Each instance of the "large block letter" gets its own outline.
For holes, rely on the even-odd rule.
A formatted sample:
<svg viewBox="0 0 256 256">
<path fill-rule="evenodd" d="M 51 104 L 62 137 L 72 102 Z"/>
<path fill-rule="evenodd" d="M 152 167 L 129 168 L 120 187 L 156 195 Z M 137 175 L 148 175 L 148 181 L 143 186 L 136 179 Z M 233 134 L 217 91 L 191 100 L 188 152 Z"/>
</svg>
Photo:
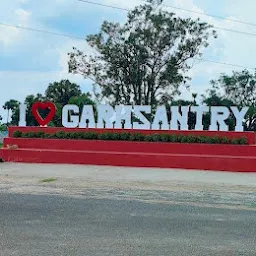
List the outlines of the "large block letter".
<svg viewBox="0 0 256 256">
<path fill-rule="evenodd" d="M 219 125 L 219 130 L 222 131 L 228 131 L 229 129 L 228 125 L 225 122 L 226 118 L 227 120 L 230 114 L 230 112 L 228 108 L 229 107 L 222 107 L 214 106 L 212 107 L 211 108 L 211 123 L 209 129 L 211 131 L 218 131 L 218 123 Z"/>
<path fill-rule="evenodd" d="M 169 130 L 169 124 L 168 120 L 167 111 L 165 106 L 158 106 L 156 112 L 152 126 L 152 129 L 157 130 L 159 130 L 160 128 L 160 123 L 161 121 L 161 130 Z"/>
<path fill-rule="evenodd" d="M 124 129 L 131 129 L 132 127 L 131 116 L 132 110 L 132 106 L 123 106 L 119 105 L 115 107 L 116 115 L 115 128 L 118 129 L 122 129 L 122 121 L 124 121 Z"/>
<path fill-rule="evenodd" d="M 78 127 L 79 123 L 79 107 L 76 105 L 65 105 L 62 110 L 62 125 L 67 128 L 74 128 Z M 69 113 L 72 112 L 71 111 L 75 113 L 73 114 Z M 69 118 L 70 116 L 70 120 L 69 122 Z"/>
<path fill-rule="evenodd" d="M 98 105 L 97 109 L 98 111 L 98 117 L 97 128 L 104 128 L 104 121 L 105 123 L 105 128 L 113 128 L 113 122 L 115 121 L 110 119 L 115 115 L 115 112 L 113 108 L 109 105 Z"/>
<path fill-rule="evenodd" d="M 134 113 L 135 117 L 139 119 L 142 123 L 141 125 L 139 122 L 133 122 L 133 129 L 140 129 L 149 130 L 150 128 L 150 124 L 149 120 L 140 112 L 144 112 L 148 114 L 151 114 L 151 106 L 147 106 L 145 105 L 143 106 L 138 105 L 134 106 Z"/>
<path fill-rule="evenodd" d="M 87 120 L 88 122 L 88 128 L 96 128 L 96 125 L 94 115 L 93 106 L 91 105 L 84 105 L 80 121 L 79 126 L 79 128 L 87 128 Z"/>
<path fill-rule="evenodd" d="M 26 115 L 27 105 L 25 104 L 20 104 L 19 109 L 19 124 L 17 125 L 25 127 L 26 125 Z"/>
<path fill-rule="evenodd" d="M 181 114 L 179 111 L 179 107 L 177 106 L 172 106 L 171 109 L 171 130 L 179 130 L 179 123 L 180 125 L 180 129 L 183 130 L 188 130 L 188 119 L 189 107 L 187 106 L 182 106 L 181 109 Z"/>
<path fill-rule="evenodd" d="M 234 107 L 236 106 L 232 107 L 231 108 L 231 109 L 236 119 L 236 123 L 235 130 L 236 131 L 242 132 L 244 130 L 243 127 L 243 121 L 249 109 L 248 107 L 243 107 L 241 111 L 238 110 L 238 107 Z"/>
<path fill-rule="evenodd" d="M 192 106 L 191 108 L 191 112 L 195 112 L 196 114 L 196 123 L 195 130 L 200 131 L 204 130 L 203 129 L 203 114 L 209 112 L 209 109 L 211 109 L 207 106 Z"/>
</svg>

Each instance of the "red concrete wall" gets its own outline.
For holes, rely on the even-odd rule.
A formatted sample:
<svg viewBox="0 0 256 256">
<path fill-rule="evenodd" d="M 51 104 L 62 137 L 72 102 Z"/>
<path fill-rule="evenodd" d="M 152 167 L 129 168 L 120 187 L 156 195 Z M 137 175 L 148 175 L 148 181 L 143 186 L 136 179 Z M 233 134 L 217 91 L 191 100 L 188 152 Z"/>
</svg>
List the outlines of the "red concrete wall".
<svg viewBox="0 0 256 256">
<path fill-rule="evenodd" d="M 10 127 L 9 132 L 10 138 L 4 138 L 4 144 L 5 148 L 0 151 L 0 155 L 5 161 L 35 163 L 55 163 L 105 165 L 120 166 L 143 167 L 174 168 L 190 169 L 239 172 L 256 172 L 256 156 L 255 133 L 217 132 L 212 132 L 206 131 L 202 132 L 190 131 L 153 131 L 129 130 L 129 132 L 138 132 L 146 134 L 161 133 L 210 136 L 225 136 L 231 138 L 247 137 L 251 145 L 234 145 L 212 144 L 191 144 L 171 143 L 149 142 L 114 141 L 86 140 L 36 139 L 16 138 L 12 138 L 13 132 L 17 130 L 24 132 L 34 132 L 43 131 L 49 133 L 55 133 L 60 131 L 73 132 L 79 132 L 88 131 L 88 129 L 45 128 L 41 127 Z M 122 130 L 90 129 L 90 131 L 105 132 L 123 132 L 128 130 Z M 18 145 L 18 149 L 14 150 L 7 149 L 7 144 Z"/>
<path fill-rule="evenodd" d="M 201 155 L 177 154 L 164 154 L 129 152 L 102 152 L 90 151 L 46 150 L 39 149 L 17 150 L 7 150 L 3 149 L 3 160 L 12 162 L 35 163 L 76 164 L 99 165 L 121 166 L 138 167 L 146 167 L 169 168 L 191 169 L 200 170 L 225 171 L 236 172 L 256 172 L 256 157 L 231 157 L 223 156 Z M 72 168 L 70 168 L 70 172 L 72 173 Z"/>
<path fill-rule="evenodd" d="M 245 137 L 248 139 L 248 143 L 251 145 L 256 144 L 256 133 L 254 132 L 223 132 L 219 131 L 215 132 L 211 131 L 174 131 L 170 130 L 166 131 L 146 130 L 135 130 L 113 129 L 91 129 L 75 128 L 53 127 L 9 127 L 9 137 L 12 137 L 14 132 L 18 130 L 18 131 L 27 132 L 36 132 L 43 131 L 50 134 L 62 131 L 69 132 L 76 132 L 95 131 L 99 133 L 108 132 L 123 132 L 127 131 L 133 133 L 151 134 L 160 133 L 164 133 L 181 135 L 185 135 L 206 136 L 213 137 L 217 135 L 221 137 L 227 137 L 231 139 L 242 138 L 240 137 Z"/>
<path fill-rule="evenodd" d="M 63 149 L 73 151 L 91 151 L 118 152 L 135 152 L 144 153 L 167 154 L 180 154 L 203 155 L 210 155 L 215 156 L 219 155 L 232 156 L 247 156 L 256 157 L 256 146 L 248 145 L 234 145 L 212 144 L 199 144 L 173 143 L 151 142 L 143 142 L 121 141 L 112 141 L 90 140 L 76 140 L 54 139 L 39 139 L 35 138 L 31 139 L 27 138 L 4 138 L 4 145 L 17 145 L 21 149 L 46 149 L 61 150 Z"/>
</svg>

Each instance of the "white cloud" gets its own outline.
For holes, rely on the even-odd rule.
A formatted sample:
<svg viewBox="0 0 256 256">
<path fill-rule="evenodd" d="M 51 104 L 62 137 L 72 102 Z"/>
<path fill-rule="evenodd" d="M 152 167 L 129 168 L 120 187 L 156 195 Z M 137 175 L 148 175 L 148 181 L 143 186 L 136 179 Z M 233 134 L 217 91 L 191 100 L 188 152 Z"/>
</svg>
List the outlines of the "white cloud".
<svg viewBox="0 0 256 256">
<path fill-rule="evenodd" d="M 17 15 L 18 19 L 23 23 L 21 24 L 27 23 L 30 17 L 31 13 L 28 11 L 21 8 L 17 9 L 13 12 Z"/>
</svg>

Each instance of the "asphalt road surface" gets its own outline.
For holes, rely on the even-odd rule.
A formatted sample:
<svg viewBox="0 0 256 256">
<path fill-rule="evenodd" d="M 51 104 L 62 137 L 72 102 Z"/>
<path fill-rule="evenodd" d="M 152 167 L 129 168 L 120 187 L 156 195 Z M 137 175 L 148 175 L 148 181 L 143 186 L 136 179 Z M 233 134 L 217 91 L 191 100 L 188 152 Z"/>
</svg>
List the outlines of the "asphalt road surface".
<svg viewBox="0 0 256 256">
<path fill-rule="evenodd" d="M 7 176 L 8 171 L 10 176 L 12 172 L 8 169 L 2 171 L 0 194 L 0 256 L 46 256 L 50 255 L 59 256 L 129 256 L 137 255 L 146 256 L 212 256 L 256 255 L 256 213 L 254 188 L 250 187 L 250 193 L 243 194 L 240 190 L 240 186 L 236 185 L 236 189 L 230 188 L 230 192 L 225 192 L 221 190 L 222 186 L 216 188 L 216 192 L 210 189 L 210 184 L 203 188 L 198 184 L 192 188 L 188 186 L 181 189 L 185 184 L 178 183 L 179 190 L 173 186 L 171 190 L 156 188 L 157 187 L 143 189 L 144 183 L 136 187 L 126 187 L 122 189 L 120 183 L 117 187 L 107 185 L 106 181 L 92 185 L 92 180 L 83 187 L 81 181 L 81 175 L 77 181 L 79 188 L 74 186 L 74 180 L 70 181 L 72 185 L 68 187 L 64 180 L 51 183 L 44 184 L 21 178 Z M 98 188 L 110 186 L 107 191 Z M 221 191 L 221 195 L 217 192 Z"/>
</svg>

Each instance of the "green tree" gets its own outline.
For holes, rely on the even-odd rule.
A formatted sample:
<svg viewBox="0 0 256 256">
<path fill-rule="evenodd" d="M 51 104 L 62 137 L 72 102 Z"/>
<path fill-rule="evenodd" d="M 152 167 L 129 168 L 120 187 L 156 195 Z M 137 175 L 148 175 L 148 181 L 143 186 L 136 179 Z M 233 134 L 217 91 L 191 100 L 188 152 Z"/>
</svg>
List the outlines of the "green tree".
<svg viewBox="0 0 256 256">
<path fill-rule="evenodd" d="M 79 106 L 80 110 L 81 111 L 84 105 L 93 105 L 95 108 L 95 104 L 96 105 L 94 101 L 92 100 L 91 95 L 90 93 L 84 93 L 79 96 L 75 96 L 73 97 L 69 100 L 69 104 L 74 104 L 78 106 Z"/>
<path fill-rule="evenodd" d="M 67 104 L 72 97 L 79 96 L 82 94 L 80 87 L 80 86 L 74 83 L 72 83 L 68 80 L 62 80 L 59 82 L 50 83 L 47 89 L 46 88 L 45 96 L 46 98 L 56 104 L 57 103 L 61 104 L 61 106 L 63 106 Z"/>
<path fill-rule="evenodd" d="M 244 70 L 240 72 L 233 71 L 232 75 L 221 74 L 221 76 L 216 80 L 211 80 L 212 88 L 212 96 L 214 96 L 216 102 L 218 99 L 222 102 L 218 102 L 217 101 L 218 105 L 243 107 L 246 106 L 250 108 L 246 116 L 245 125 L 245 130 L 252 130 L 256 131 L 256 72 L 252 73 L 251 74 L 248 70 Z M 215 96 L 218 95 L 218 97 Z"/>
<path fill-rule="evenodd" d="M 7 131 L 8 131 L 8 126 L 5 124 L 0 124 L 0 132 Z"/>
<path fill-rule="evenodd" d="M 159 103 L 169 103 L 179 92 L 179 88 L 182 84 L 187 86 L 190 79 L 186 74 L 188 70 L 192 67 L 192 60 L 201 56 L 203 48 L 208 47 L 208 40 L 211 35 L 216 36 L 215 32 L 209 24 L 189 18 L 185 19 L 178 17 L 173 13 L 168 12 L 159 8 L 164 0 L 150 0 L 147 4 L 139 6 L 128 13 L 127 22 L 123 25 L 106 21 L 103 24 L 99 33 L 94 35 L 90 35 L 86 38 L 88 43 L 93 49 L 96 54 L 87 54 L 73 47 L 73 52 L 69 53 L 69 72 L 76 74 L 81 74 L 85 77 L 94 81 L 94 86 L 99 89 L 101 96 L 107 101 L 112 104 L 136 104 L 140 105 L 144 104 L 153 106 Z"/>
<path fill-rule="evenodd" d="M 10 111 L 15 112 L 18 108 L 19 106 L 19 102 L 16 100 L 12 99 L 6 102 L 5 103 L 3 107 L 3 109 L 7 110 L 7 119 L 6 123 L 8 124 L 9 123 Z"/>
<path fill-rule="evenodd" d="M 27 106 L 27 116 L 26 114 L 27 121 L 27 125 L 30 126 L 38 126 L 38 124 L 32 113 L 32 108 L 33 104 L 39 101 L 44 101 L 45 99 L 45 98 L 42 94 L 39 94 L 35 95 L 28 95 L 25 100 L 24 102 Z M 16 108 L 12 115 L 12 120 L 11 124 L 14 125 L 18 125 L 19 121 L 19 108 Z M 40 114 L 44 117 L 47 113 L 47 111 L 40 111 Z"/>
</svg>

